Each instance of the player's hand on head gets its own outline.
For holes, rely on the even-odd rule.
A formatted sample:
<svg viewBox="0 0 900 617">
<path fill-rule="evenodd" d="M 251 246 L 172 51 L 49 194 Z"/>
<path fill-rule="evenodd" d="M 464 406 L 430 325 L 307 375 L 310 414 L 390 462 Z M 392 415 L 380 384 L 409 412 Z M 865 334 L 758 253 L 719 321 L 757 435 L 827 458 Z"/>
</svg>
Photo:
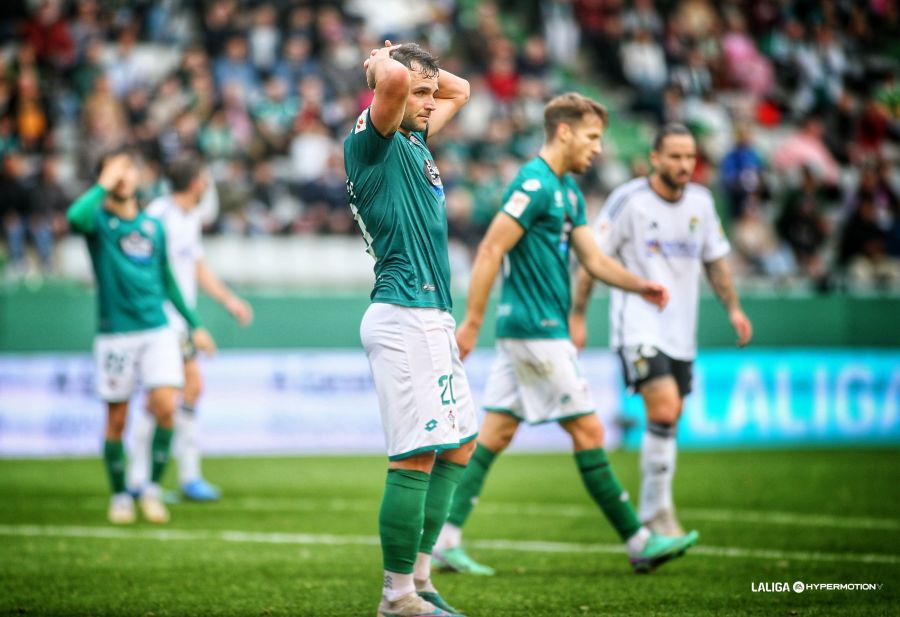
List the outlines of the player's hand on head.
<svg viewBox="0 0 900 617">
<path fill-rule="evenodd" d="M 210 357 L 215 355 L 217 348 L 213 338 L 209 332 L 204 328 L 197 328 L 192 333 L 192 340 L 195 346 L 198 350 L 203 352 Z"/>
<path fill-rule="evenodd" d="M 456 335 L 457 344 L 459 348 L 460 355 L 460 359 L 465 359 L 474 348 L 476 344 L 478 335 L 479 328 L 472 323 L 464 320 L 462 324 L 457 328 Z"/>
<path fill-rule="evenodd" d="M 749 343 L 752 337 L 752 323 L 744 312 L 740 309 L 734 309 L 729 314 L 729 318 L 734 329 L 737 334 L 738 338 L 736 343 L 738 347 L 744 347 Z"/>
<path fill-rule="evenodd" d="M 661 310 L 665 308 L 669 300 L 669 294 L 668 290 L 665 286 L 655 282 L 649 281 L 645 281 L 640 292 L 641 297 L 646 301 L 656 306 Z"/>
<path fill-rule="evenodd" d="M 363 68 L 366 73 L 367 85 L 370 89 L 374 89 L 375 85 L 374 75 L 371 70 L 376 63 L 390 58 L 390 53 L 395 50 L 400 48 L 402 44 L 393 44 L 390 40 L 386 39 L 384 43 L 384 47 L 371 50 L 370 55 L 364 62 Z"/>
<path fill-rule="evenodd" d="M 241 326 L 247 326 L 253 321 L 253 311 L 251 306 L 244 300 L 236 296 L 231 296 L 226 300 L 225 305 L 226 310 L 235 318 Z"/>
<path fill-rule="evenodd" d="M 117 185 L 124 175 L 131 158 L 128 155 L 123 153 L 111 157 L 104 163 L 97 181 L 98 184 L 108 191 L 112 190 Z"/>
<path fill-rule="evenodd" d="M 571 341 L 577 349 L 582 350 L 586 345 L 587 335 L 585 315 L 573 313 L 569 317 L 569 329 Z"/>
</svg>

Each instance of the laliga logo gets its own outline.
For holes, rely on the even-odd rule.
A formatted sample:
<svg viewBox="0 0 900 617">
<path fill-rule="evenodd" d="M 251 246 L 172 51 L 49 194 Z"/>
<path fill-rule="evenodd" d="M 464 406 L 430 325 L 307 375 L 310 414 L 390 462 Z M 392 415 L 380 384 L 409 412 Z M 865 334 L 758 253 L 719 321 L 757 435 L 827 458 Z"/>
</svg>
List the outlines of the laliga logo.
<svg viewBox="0 0 900 617">
<path fill-rule="evenodd" d="M 793 591 L 796 593 L 801 593 L 805 591 L 805 585 L 803 582 L 797 581 L 793 583 Z"/>
</svg>

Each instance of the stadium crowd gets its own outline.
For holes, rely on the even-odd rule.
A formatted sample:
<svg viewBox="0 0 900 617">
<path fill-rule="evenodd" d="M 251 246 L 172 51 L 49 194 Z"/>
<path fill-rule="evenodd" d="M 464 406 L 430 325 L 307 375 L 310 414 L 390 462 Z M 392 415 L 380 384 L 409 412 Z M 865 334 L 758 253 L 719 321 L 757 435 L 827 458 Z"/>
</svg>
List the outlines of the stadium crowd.
<svg viewBox="0 0 900 617">
<path fill-rule="evenodd" d="M 244 235 L 357 234 L 346 200 L 341 143 L 370 97 L 360 63 L 385 39 L 422 41 L 449 69 L 471 81 L 471 98 L 456 122 L 434 141 L 444 185 L 452 239 L 473 248 L 498 207 L 503 188 L 542 141 L 542 108 L 551 95 L 570 88 L 597 94 L 611 108 L 613 128 L 604 143 L 605 157 L 583 181 L 587 200 L 596 209 L 613 185 L 647 170 L 647 138 L 661 121 L 688 124 L 700 140 L 701 156 L 695 179 L 713 189 L 735 250 L 735 267 L 744 281 L 797 282 L 818 288 L 900 288 L 900 146 L 900 9 L 894 0 L 674 0 L 666 2 L 611 0 L 388 0 L 304 1 L 168 0 L 164 1 L 16 0 L 0 7 L 0 192 L 8 277 L 24 274 L 28 241 L 45 273 L 53 273 L 53 241 L 68 233 L 63 215 L 72 197 L 89 184 L 102 152 L 131 143 L 145 158 L 142 202 L 166 191 L 162 173 L 167 163 L 184 151 L 198 151 L 208 160 L 219 196 L 220 213 L 210 233 Z"/>
</svg>

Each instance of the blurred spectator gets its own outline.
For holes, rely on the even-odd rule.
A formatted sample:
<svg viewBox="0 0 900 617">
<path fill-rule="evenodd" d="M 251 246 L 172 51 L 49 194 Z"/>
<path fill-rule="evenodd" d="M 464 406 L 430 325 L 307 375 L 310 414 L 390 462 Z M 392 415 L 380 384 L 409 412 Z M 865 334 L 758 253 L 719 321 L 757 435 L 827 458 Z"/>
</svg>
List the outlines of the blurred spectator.
<svg viewBox="0 0 900 617">
<path fill-rule="evenodd" d="M 668 73 L 662 48 L 651 36 L 646 30 L 637 30 L 631 40 L 624 44 L 621 49 L 621 60 L 624 74 L 627 81 L 636 91 L 635 98 L 632 106 L 635 111 L 644 111 L 652 113 L 656 117 L 661 117 L 662 111 L 660 104 L 660 96 L 667 80 Z"/>
<path fill-rule="evenodd" d="M 65 69 L 72 65 L 76 56 L 76 45 L 67 22 L 61 15 L 61 0 L 40 0 L 32 17 L 26 20 L 22 28 L 23 39 L 34 49 L 38 60 L 42 65 L 51 67 L 55 69 Z"/>
<path fill-rule="evenodd" d="M 277 26 L 278 14 L 276 8 L 272 4 L 264 3 L 257 7 L 253 18 L 254 22 L 248 34 L 251 61 L 257 69 L 265 71 L 271 70 L 276 62 L 281 40 L 281 32 Z"/>
<path fill-rule="evenodd" d="M 318 75 L 320 71 L 318 64 L 311 56 L 312 47 L 308 37 L 299 34 L 289 37 L 285 43 L 281 58 L 277 63 L 273 72 L 286 83 L 288 92 L 296 91 L 299 82 L 306 77 L 312 75 Z"/>
<path fill-rule="evenodd" d="M 887 253 L 887 233 L 879 223 L 877 211 L 873 197 L 863 192 L 859 197 L 855 208 L 841 231 L 839 250 L 839 264 L 844 270 L 851 285 L 870 286 L 874 285 L 883 286 L 898 280 L 900 273 L 897 260 Z"/>
<path fill-rule="evenodd" d="M 15 128 L 21 147 L 28 152 L 39 152 L 49 146 L 53 124 L 53 118 L 46 95 L 41 92 L 37 70 L 29 69 L 20 72 L 16 81 L 16 89 L 10 101 L 9 110 L 15 120 Z"/>
<path fill-rule="evenodd" d="M 258 87 L 258 77 L 255 69 L 249 59 L 246 39 L 242 36 L 236 34 L 229 37 L 226 43 L 224 53 L 216 59 L 214 66 L 214 76 L 219 87 L 223 88 L 233 84 L 248 96 L 254 96 Z"/>
<path fill-rule="evenodd" d="M 28 271 L 26 257 L 26 243 L 28 235 L 32 238 L 39 257 L 42 270 L 48 274 L 52 268 L 52 233 L 49 219 L 35 209 L 34 190 L 28 183 L 28 164 L 23 156 L 16 152 L 9 152 L 3 157 L 2 175 L 0 179 L 0 192 L 3 196 L 2 205 L 2 222 L 12 268 L 9 274 L 16 278 L 25 276 Z"/>
<path fill-rule="evenodd" d="M 762 159 L 752 144 L 752 135 L 750 129 L 746 125 L 742 125 L 737 128 L 735 135 L 735 147 L 720 161 L 720 174 L 727 196 L 731 217 L 735 219 L 741 218 L 747 201 L 752 197 L 760 197 L 764 195 L 765 189 L 763 177 L 764 165 Z"/>
<path fill-rule="evenodd" d="M 642 30 L 648 32 L 657 40 L 661 39 L 663 32 L 663 22 L 661 17 L 656 9 L 652 0 L 634 0 L 633 6 L 625 12 L 622 18 L 622 25 L 624 32 L 630 34 Z"/>
<path fill-rule="evenodd" d="M 790 190 L 785 197 L 776 226 L 780 237 L 786 241 L 792 250 L 796 261 L 803 274 L 813 279 L 818 279 L 824 275 L 824 264 L 821 251 L 827 237 L 828 229 L 822 206 L 826 202 L 825 193 L 817 181 L 814 172 L 808 168 L 803 168 L 801 186 Z"/>
<path fill-rule="evenodd" d="M 810 169 L 827 184 L 836 185 L 840 179 L 840 167 L 826 147 L 823 140 L 824 128 L 822 120 L 817 116 L 810 116 L 805 121 L 800 129 L 792 134 L 780 145 L 772 159 L 773 167 L 778 171 L 790 173 L 796 173 L 805 168 Z"/>
<path fill-rule="evenodd" d="M 134 87 L 147 85 L 147 69 L 144 62 L 136 51 L 137 37 L 136 27 L 127 27 L 119 35 L 116 51 L 107 67 L 107 75 L 112 92 L 117 98 L 121 99 Z"/>
<path fill-rule="evenodd" d="M 765 218 L 757 202 L 753 199 L 743 210 L 740 216 L 732 226 L 731 236 L 738 253 L 749 265 L 753 274 L 781 278 L 794 274 L 796 267 L 794 257 L 791 250 L 781 242 L 772 226 Z"/>
</svg>

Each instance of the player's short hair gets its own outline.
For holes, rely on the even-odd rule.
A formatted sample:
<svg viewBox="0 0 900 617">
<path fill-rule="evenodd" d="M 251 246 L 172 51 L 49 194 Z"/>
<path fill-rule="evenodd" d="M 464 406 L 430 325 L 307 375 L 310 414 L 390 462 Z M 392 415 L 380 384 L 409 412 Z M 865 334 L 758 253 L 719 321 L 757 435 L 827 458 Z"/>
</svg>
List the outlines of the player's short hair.
<svg viewBox="0 0 900 617">
<path fill-rule="evenodd" d="M 660 128 L 655 137 L 653 143 L 653 150 L 659 152 L 663 145 L 666 137 L 673 135 L 684 135 L 693 137 L 693 135 L 689 129 L 684 125 L 679 123 L 667 123 Z"/>
<path fill-rule="evenodd" d="M 182 154 L 173 159 L 167 168 L 166 173 L 171 183 L 173 192 L 182 192 L 188 189 L 193 181 L 204 171 L 205 165 L 203 161 L 198 157 L 190 154 Z"/>
<path fill-rule="evenodd" d="M 404 43 L 397 49 L 390 53 L 391 58 L 403 65 L 409 70 L 421 73 L 429 79 L 439 76 L 439 64 L 437 58 L 416 43 Z"/>
<path fill-rule="evenodd" d="M 544 111 L 544 123 L 545 133 L 548 140 L 553 139 L 559 126 L 563 123 L 573 125 L 580 123 L 586 115 L 595 115 L 600 118 L 605 128 L 608 126 L 609 115 L 605 106 L 580 94 L 574 92 L 570 92 L 555 97 L 546 104 Z"/>
<path fill-rule="evenodd" d="M 138 161 L 138 153 L 133 147 L 126 145 L 122 145 L 106 151 L 103 153 L 95 166 L 94 173 L 94 177 L 99 177 L 105 164 L 111 159 L 117 156 L 124 154 L 129 156 L 134 161 Z"/>
</svg>

